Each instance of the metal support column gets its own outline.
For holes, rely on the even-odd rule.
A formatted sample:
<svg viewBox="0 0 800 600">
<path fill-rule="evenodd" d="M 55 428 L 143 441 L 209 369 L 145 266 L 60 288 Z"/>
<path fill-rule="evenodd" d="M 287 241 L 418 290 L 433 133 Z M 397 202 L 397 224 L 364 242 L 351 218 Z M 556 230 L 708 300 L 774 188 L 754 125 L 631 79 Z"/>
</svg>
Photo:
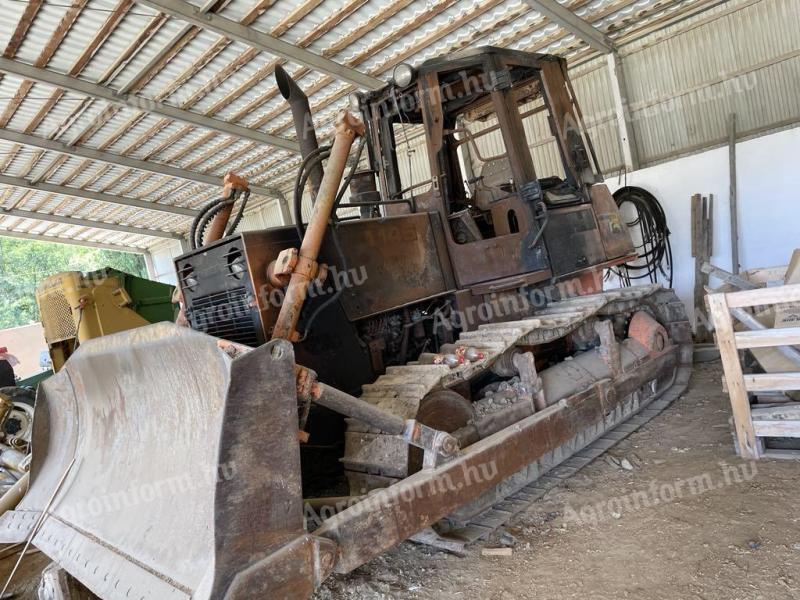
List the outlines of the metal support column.
<svg viewBox="0 0 800 600">
<path fill-rule="evenodd" d="M 608 69 L 617 120 L 618 132 L 622 160 L 627 171 L 634 171 L 640 168 L 638 152 L 635 141 L 633 125 L 629 107 L 629 97 L 622 59 L 616 51 L 607 54 Z"/>
</svg>

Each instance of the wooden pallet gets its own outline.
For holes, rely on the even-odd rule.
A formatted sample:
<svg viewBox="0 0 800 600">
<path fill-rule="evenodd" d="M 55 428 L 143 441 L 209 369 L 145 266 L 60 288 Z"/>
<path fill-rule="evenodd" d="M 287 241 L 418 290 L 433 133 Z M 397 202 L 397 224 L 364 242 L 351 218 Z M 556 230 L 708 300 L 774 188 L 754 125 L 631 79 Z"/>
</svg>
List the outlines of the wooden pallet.
<svg viewBox="0 0 800 600">
<path fill-rule="evenodd" d="M 774 406 L 751 407 L 749 393 L 800 391 L 800 366 L 794 371 L 759 373 L 745 373 L 740 360 L 739 351 L 756 348 L 789 347 L 800 344 L 800 326 L 743 331 L 735 331 L 732 309 L 752 309 L 756 307 L 772 307 L 800 302 L 800 284 L 777 286 L 727 293 L 709 294 L 707 298 L 725 374 L 725 381 L 732 408 L 737 451 L 742 458 L 755 459 L 764 457 L 787 458 L 800 458 L 800 450 L 770 450 L 765 448 L 764 439 L 770 437 L 785 437 L 800 438 L 800 403 L 784 403 Z"/>
</svg>

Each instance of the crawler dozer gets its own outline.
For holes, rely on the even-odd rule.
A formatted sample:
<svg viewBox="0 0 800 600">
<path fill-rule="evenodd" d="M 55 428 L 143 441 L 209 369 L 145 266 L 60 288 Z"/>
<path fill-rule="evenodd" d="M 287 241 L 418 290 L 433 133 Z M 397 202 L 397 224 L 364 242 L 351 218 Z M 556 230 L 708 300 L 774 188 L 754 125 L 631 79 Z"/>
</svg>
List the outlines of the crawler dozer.
<svg viewBox="0 0 800 600">
<path fill-rule="evenodd" d="M 656 285 L 603 290 L 604 272 L 636 259 L 636 251 L 600 170 L 562 58 L 486 47 L 397 69 L 387 87 L 351 98 L 352 113 L 339 114 L 331 146 L 317 146 L 305 95 L 280 68 L 275 78 L 292 111 L 304 160 L 295 178 L 295 226 L 239 233 L 225 221 L 247 201 L 247 182 L 229 177 L 223 197 L 207 206 L 192 226 L 193 250 L 175 259 L 187 328 L 163 322 L 82 344 L 58 375 L 42 384 L 37 400 L 31 490 L 20 506 L 0 519 L 2 541 L 29 540 L 101 598 L 307 598 L 332 573 L 346 573 L 408 538 L 448 548 L 487 534 L 524 507 L 550 482 L 574 471 L 671 403 L 689 383 L 692 338 L 683 306 L 672 291 Z"/>
</svg>

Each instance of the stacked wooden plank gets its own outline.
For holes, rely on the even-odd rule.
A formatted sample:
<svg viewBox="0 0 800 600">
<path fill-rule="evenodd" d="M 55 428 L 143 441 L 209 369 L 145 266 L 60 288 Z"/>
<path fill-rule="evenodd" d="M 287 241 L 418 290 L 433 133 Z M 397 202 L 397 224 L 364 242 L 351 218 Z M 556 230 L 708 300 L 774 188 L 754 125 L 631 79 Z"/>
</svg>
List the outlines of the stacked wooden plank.
<svg viewBox="0 0 800 600">
<path fill-rule="evenodd" d="M 762 270 L 744 277 L 752 284 L 767 286 L 733 292 L 710 294 L 707 298 L 725 374 L 725 383 L 731 402 L 737 450 L 741 457 L 755 459 L 763 457 L 800 458 L 800 449 L 773 448 L 768 438 L 800 438 L 800 402 L 794 402 L 800 389 L 800 332 L 800 250 L 796 250 L 788 267 Z M 762 372 L 747 372 L 742 365 L 740 352 L 748 350 L 756 360 Z M 757 394 L 767 399 L 766 403 L 752 406 L 751 397 Z M 768 286 L 764 275 L 778 279 L 777 286 Z"/>
</svg>

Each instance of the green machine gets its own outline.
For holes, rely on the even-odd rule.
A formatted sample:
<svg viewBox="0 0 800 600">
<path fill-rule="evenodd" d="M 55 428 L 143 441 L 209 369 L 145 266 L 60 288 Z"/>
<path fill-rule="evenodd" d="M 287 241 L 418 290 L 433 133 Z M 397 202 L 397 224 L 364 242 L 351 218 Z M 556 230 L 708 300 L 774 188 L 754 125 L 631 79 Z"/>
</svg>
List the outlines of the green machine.
<svg viewBox="0 0 800 600">
<path fill-rule="evenodd" d="M 37 288 L 36 297 L 54 372 L 59 370 L 79 344 L 90 339 L 162 321 L 174 321 L 174 308 L 172 302 L 173 286 L 131 275 L 112 268 L 105 268 L 87 273 L 73 271 L 58 273 L 42 281 Z"/>
</svg>

